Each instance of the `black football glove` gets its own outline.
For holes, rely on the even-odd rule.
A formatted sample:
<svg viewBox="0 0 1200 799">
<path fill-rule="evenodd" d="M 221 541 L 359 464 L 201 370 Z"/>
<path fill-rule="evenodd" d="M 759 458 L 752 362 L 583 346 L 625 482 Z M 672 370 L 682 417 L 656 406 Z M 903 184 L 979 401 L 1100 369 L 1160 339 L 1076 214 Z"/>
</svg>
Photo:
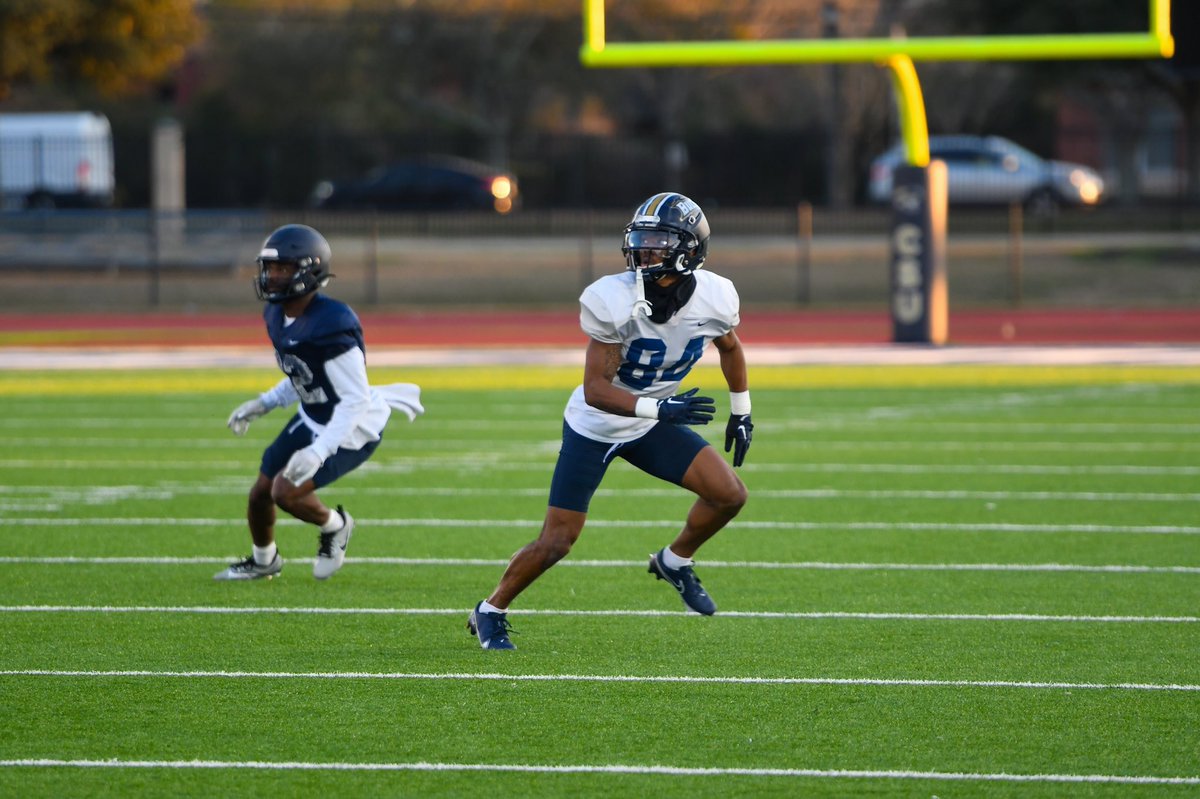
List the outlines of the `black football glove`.
<svg viewBox="0 0 1200 799">
<path fill-rule="evenodd" d="M 725 452 L 729 452 L 732 446 L 734 453 L 733 464 L 736 468 L 741 466 L 751 443 L 753 427 L 750 414 L 739 415 L 731 414 L 727 423 L 725 434 Z"/>
<path fill-rule="evenodd" d="M 698 425 L 706 424 L 714 418 L 716 407 L 714 399 L 710 397 L 694 396 L 699 388 L 694 388 L 689 391 L 658 401 L 658 420 L 675 424 Z"/>
</svg>

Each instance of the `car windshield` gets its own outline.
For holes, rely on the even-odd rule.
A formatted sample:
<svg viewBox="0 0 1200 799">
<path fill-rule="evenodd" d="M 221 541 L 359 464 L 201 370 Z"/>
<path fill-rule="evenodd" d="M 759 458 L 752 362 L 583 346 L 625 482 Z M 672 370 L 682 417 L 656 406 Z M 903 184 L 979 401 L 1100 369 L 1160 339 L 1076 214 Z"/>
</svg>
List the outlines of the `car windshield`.
<svg viewBox="0 0 1200 799">
<path fill-rule="evenodd" d="M 1036 164 L 1042 161 L 1040 157 L 1020 146 L 1006 139 L 999 140 L 999 149 L 1003 152 L 1014 155 L 1022 161 L 1029 163 Z"/>
</svg>

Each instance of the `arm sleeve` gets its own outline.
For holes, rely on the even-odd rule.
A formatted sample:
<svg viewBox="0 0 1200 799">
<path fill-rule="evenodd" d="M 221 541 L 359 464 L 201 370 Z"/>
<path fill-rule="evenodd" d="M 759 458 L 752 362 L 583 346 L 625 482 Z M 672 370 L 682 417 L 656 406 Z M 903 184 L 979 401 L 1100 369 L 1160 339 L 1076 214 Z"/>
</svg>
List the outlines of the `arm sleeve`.
<svg viewBox="0 0 1200 799">
<path fill-rule="evenodd" d="M 271 389 L 260 395 L 260 399 L 269 410 L 290 405 L 298 401 L 299 397 L 290 379 L 285 377 Z"/>
<path fill-rule="evenodd" d="M 369 411 L 371 400 L 364 353 L 361 349 L 354 347 L 326 362 L 325 371 L 339 398 L 329 422 L 313 442 L 312 447 L 323 459 L 327 458 L 349 439 L 362 417 Z"/>
</svg>

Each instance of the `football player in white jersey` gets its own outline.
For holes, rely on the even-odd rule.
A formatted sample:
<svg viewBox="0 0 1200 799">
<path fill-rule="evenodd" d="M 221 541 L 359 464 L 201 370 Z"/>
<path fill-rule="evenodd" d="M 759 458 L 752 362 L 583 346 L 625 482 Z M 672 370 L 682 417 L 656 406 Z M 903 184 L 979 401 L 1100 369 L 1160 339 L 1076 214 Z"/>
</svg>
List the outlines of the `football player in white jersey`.
<svg viewBox="0 0 1200 799">
<path fill-rule="evenodd" d="M 515 553 L 495 590 L 468 617 L 468 629 L 485 649 L 512 650 L 506 613 L 510 603 L 548 568 L 567 555 L 583 528 L 591 499 L 612 460 L 619 456 L 649 474 L 692 491 L 698 496 L 675 540 L 650 556 L 649 572 L 673 585 L 690 611 L 711 616 L 717 607 L 694 573 L 692 558 L 698 548 L 737 515 L 747 499 L 747 488 L 723 457 L 688 425 L 708 424 L 717 409 L 714 400 L 691 390 L 680 393 L 681 383 L 712 341 L 730 394 L 731 415 L 726 427 L 725 452 L 733 448 L 733 466 L 741 466 L 751 441 L 751 407 L 744 351 L 735 330 L 739 322 L 739 298 L 731 281 L 702 269 L 711 229 L 700 206 L 680 193 L 657 193 L 639 206 L 624 233 L 625 272 L 600 278 L 581 294 L 581 326 L 588 336 L 583 383 L 571 395 L 565 410 L 562 445 L 550 488 L 548 509 L 539 537 Z"/>
</svg>

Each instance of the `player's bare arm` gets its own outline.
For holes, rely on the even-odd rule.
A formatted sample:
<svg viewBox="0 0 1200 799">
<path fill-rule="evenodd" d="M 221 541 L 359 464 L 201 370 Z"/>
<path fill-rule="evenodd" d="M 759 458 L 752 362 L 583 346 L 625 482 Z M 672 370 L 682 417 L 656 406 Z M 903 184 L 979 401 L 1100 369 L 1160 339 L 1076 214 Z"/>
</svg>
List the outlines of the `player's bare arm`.
<svg viewBox="0 0 1200 799">
<path fill-rule="evenodd" d="M 617 343 L 605 343 L 590 338 L 585 357 L 585 366 L 583 383 L 585 399 L 588 404 L 603 411 L 624 416 L 634 416 L 637 396 L 612 385 L 622 361 L 621 345 Z"/>
<path fill-rule="evenodd" d="M 732 331 L 713 340 L 713 344 L 718 351 L 722 372 L 731 392 L 742 392 L 748 390 L 748 380 L 746 363 L 744 351 L 736 332 Z"/>
<path fill-rule="evenodd" d="M 733 463 L 735 467 L 742 465 L 751 443 L 754 426 L 751 419 L 751 406 L 746 364 L 744 351 L 735 330 L 713 340 L 718 351 L 722 372 L 729 387 L 730 395 L 730 416 L 726 426 L 725 437 L 725 451 L 734 453 Z"/>
</svg>

